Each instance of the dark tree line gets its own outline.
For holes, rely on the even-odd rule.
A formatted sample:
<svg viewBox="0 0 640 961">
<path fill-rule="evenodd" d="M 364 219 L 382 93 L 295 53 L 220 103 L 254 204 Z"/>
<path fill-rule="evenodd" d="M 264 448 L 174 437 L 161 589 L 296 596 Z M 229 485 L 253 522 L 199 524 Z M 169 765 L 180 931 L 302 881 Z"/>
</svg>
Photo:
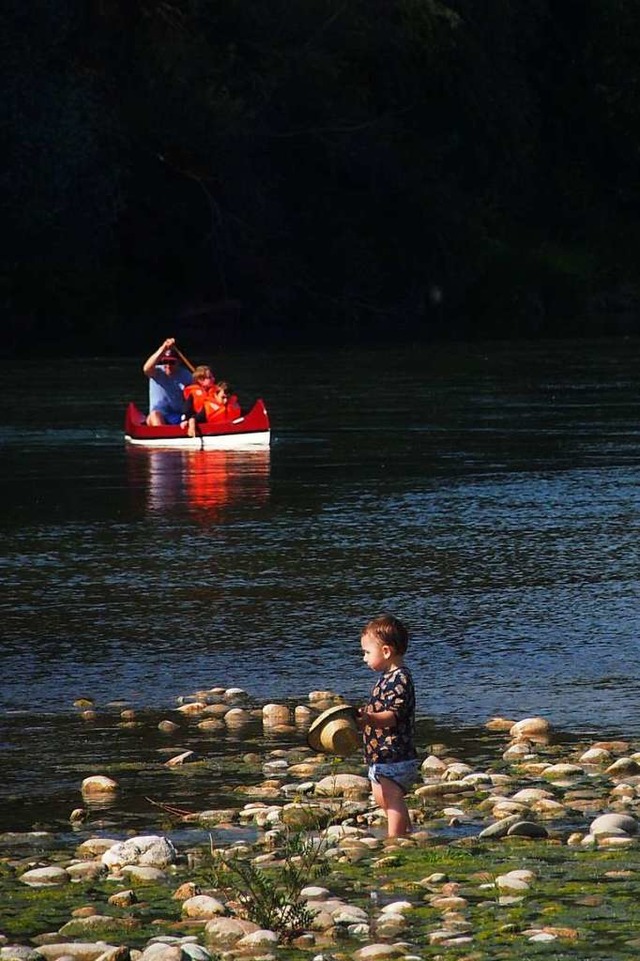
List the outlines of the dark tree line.
<svg viewBox="0 0 640 961">
<path fill-rule="evenodd" d="M 5 344 L 117 349 L 125 338 L 136 348 L 168 332 L 218 343 L 351 341 L 458 336 L 525 336 L 636 331 L 639 299 L 640 5 L 630 0 L 484 0 L 41 0 L 33 6 L 9 0 L 3 21 L 2 182 L 7 233 L 2 280 L 6 326 Z"/>
</svg>

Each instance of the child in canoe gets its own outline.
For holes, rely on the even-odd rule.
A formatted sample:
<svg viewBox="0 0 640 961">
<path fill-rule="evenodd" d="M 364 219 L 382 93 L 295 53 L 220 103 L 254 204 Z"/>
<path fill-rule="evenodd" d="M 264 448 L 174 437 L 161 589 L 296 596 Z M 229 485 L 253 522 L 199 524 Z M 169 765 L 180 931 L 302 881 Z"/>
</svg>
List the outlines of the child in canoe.
<svg viewBox="0 0 640 961">
<path fill-rule="evenodd" d="M 211 424 L 232 419 L 240 415 L 240 409 L 235 396 L 229 398 L 227 392 L 227 384 L 223 382 L 217 383 L 209 367 L 202 364 L 193 371 L 193 382 L 184 389 L 185 404 L 184 413 L 187 424 L 187 432 L 190 437 L 195 437 L 197 429 L 195 425 L 204 423 Z"/>
</svg>

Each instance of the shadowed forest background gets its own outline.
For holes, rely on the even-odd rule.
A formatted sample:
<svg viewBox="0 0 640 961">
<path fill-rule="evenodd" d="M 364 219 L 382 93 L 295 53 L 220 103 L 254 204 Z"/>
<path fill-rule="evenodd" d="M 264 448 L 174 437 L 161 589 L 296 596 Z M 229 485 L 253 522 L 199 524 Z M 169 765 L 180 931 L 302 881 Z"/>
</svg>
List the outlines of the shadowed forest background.
<svg viewBox="0 0 640 961">
<path fill-rule="evenodd" d="M 635 0 L 365 0 L 40 0 L 35 5 L 9 0 L 3 13 L 2 183 L 6 235 L 2 281 L 5 351 L 41 347 L 79 352 L 147 350 L 169 332 L 192 344 L 366 343 L 449 337 L 517 337 L 635 333 L 640 331 L 640 4 Z"/>
</svg>

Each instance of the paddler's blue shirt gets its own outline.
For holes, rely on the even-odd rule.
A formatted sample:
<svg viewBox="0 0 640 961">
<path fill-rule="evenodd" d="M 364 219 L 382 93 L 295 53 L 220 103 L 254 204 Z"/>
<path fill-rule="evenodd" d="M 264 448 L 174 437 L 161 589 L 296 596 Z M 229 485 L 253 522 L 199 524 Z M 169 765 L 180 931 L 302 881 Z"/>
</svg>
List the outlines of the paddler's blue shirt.
<svg viewBox="0 0 640 961">
<path fill-rule="evenodd" d="M 183 389 L 192 382 L 192 375 L 186 368 L 179 366 L 174 374 L 168 376 L 162 367 L 156 366 L 153 373 L 149 378 L 149 411 L 156 410 L 165 415 L 179 415 L 183 412 L 184 402 Z"/>
</svg>

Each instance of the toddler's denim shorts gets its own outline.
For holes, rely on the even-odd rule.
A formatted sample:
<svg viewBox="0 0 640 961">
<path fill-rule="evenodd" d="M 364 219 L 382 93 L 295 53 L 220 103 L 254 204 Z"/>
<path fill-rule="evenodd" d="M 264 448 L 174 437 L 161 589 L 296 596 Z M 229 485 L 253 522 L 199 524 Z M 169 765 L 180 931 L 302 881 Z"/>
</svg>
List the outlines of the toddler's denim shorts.
<svg viewBox="0 0 640 961">
<path fill-rule="evenodd" d="M 379 783 L 379 777 L 385 777 L 397 783 L 403 790 L 406 793 L 417 780 L 418 768 L 419 763 L 417 759 L 385 763 L 376 763 L 370 766 L 368 772 L 368 777 L 372 782 Z"/>
</svg>

